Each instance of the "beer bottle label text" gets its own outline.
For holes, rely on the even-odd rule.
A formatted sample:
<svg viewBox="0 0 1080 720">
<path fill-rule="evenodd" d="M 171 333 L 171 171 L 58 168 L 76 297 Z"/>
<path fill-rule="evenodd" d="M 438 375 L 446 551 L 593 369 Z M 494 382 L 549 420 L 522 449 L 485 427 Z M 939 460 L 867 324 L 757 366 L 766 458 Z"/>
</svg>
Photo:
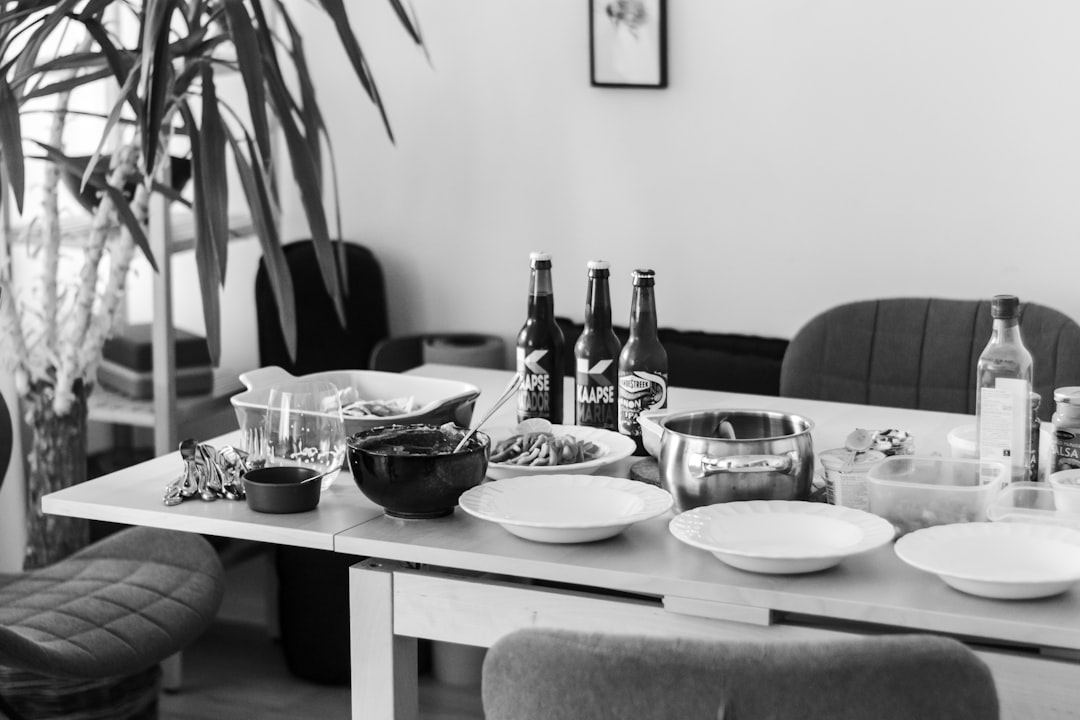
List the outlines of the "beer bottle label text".
<svg viewBox="0 0 1080 720">
<path fill-rule="evenodd" d="M 613 430 L 618 428 L 617 409 L 617 388 L 610 377 L 609 369 L 613 370 L 614 359 L 601 360 L 590 365 L 586 359 L 577 359 L 575 376 L 576 384 L 575 396 L 577 424 Z"/>
<path fill-rule="evenodd" d="M 625 435 L 640 436 L 641 431 L 636 418 L 642 412 L 656 408 L 663 408 L 667 406 L 667 373 L 652 372 L 639 370 L 627 373 L 620 373 L 618 399 L 619 431 Z"/>
<path fill-rule="evenodd" d="M 537 417 L 550 419 L 551 411 L 551 377 L 550 373 L 551 353 L 546 349 L 535 349 L 526 353 L 522 347 L 517 349 L 517 371 L 522 374 L 523 381 L 518 392 L 518 419 Z"/>
</svg>

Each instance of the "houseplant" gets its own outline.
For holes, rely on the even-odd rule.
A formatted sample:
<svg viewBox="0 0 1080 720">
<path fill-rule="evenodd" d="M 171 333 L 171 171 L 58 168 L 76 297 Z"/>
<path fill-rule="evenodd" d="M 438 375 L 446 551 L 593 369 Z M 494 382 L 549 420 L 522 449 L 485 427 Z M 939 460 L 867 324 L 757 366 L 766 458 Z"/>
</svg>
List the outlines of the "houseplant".
<svg viewBox="0 0 1080 720">
<path fill-rule="evenodd" d="M 30 278 L 19 277 L 11 260 L 11 238 L 4 236 L 5 261 L 0 269 L 0 329 L 6 363 L 13 369 L 32 438 L 28 469 L 29 505 L 26 567 L 45 565 L 85 543 L 83 524 L 40 514 L 37 500 L 43 494 L 85 478 L 86 404 L 104 343 L 116 323 L 131 260 L 141 252 L 155 269 L 164 258 L 154 258 L 147 240 L 151 196 L 158 194 L 192 207 L 196 258 L 208 342 L 215 364 L 220 355 L 219 294 L 228 263 L 227 158 L 231 158 L 262 249 L 290 349 L 295 355 L 296 331 L 292 288 L 276 228 L 276 179 L 286 155 L 319 257 L 322 278 L 343 317 L 337 243 L 333 240 L 323 200 L 336 194 L 332 169 L 324 172 L 323 155 L 329 140 L 313 88 L 301 37 L 284 0 L 0 0 L 0 161 L 5 177 L 0 199 L 26 218 L 26 161 L 34 157 L 48 163 L 42 186 L 42 210 L 23 235 L 33 247 Z M 96 86 L 111 88 L 115 101 L 100 111 L 100 140 L 92 157 L 76 157 L 65 152 L 64 127 L 72 113 L 71 96 Z M 63 174 L 76 174 L 99 198 L 80 247 L 66 248 L 56 201 Z M 343 0 L 311 2 L 329 17 L 355 76 L 381 116 L 392 141 L 389 122 L 363 52 L 352 30 Z M 191 165 L 191 199 L 166 183 L 176 146 Z M 218 84 L 223 72 L 242 77 L 243 97 L 228 103 L 218 95 Z M 52 117 L 44 137 L 28 137 L 22 130 L 26 116 L 44 110 Z M 399 0 L 388 0 L 409 37 L 422 47 L 417 24 Z M 277 152 L 271 128 L 276 126 L 286 153 Z"/>
</svg>

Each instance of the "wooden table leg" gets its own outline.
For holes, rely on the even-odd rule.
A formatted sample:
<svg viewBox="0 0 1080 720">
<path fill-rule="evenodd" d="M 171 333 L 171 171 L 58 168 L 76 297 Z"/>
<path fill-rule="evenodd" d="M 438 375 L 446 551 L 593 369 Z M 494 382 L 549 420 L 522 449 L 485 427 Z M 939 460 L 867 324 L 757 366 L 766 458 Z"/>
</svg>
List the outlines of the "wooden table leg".
<svg viewBox="0 0 1080 720">
<path fill-rule="evenodd" d="M 401 564 L 370 559 L 354 565 L 350 570 L 349 596 L 350 608 L 350 638 L 352 717 L 357 720 L 416 720 L 418 712 L 417 638 L 394 635 L 394 610 L 393 573 Z"/>
</svg>

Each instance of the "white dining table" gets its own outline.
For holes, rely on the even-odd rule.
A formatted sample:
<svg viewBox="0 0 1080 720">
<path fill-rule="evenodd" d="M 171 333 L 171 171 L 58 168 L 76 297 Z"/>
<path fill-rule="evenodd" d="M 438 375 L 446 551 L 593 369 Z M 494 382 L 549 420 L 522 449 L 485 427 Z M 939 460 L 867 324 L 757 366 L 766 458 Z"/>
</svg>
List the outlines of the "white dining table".
<svg viewBox="0 0 1080 720">
<path fill-rule="evenodd" d="M 729 639 L 826 641 L 835 638 L 886 632 L 932 632 L 956 637 L 969 644 L 994 672 L 1004 718 L 1080 718 L 1080 590 L 1074 588 L 1056 597 L 1024 601 L 993 600 L 964 594 L 898 560 L 891 543 L 820 572 L 798 575 L 767 575 L 736 570 L 705 551 L 682 544 L 667 530 L 673 512 L 634 525 L 615 537 L 595 543 L 551 544 L 528 541 L 461 511 L 434 520 L 405 520 L 387 516 L 357 490 L 346 470 L 323 496 L 316 511 L 294 515 L 265 515 L 251 512 L 242 502 L 187 502 L 171 508 L 160 503 L 164 487 L 182 468 L 176 452 L 43 497 L 44 512 L 332 550 L 367 557 L 350 570 L 351 661 L 353 718 L 415 718 L 417 714 L 416 638 L 487 647 L 512 629 L 531 626 Z M 841 446 L 854 428 L 899 428 L 913 434 L 918 454 L 949 454 L 947 431 L 974 419 L 967 415 L 672 387 L 669 394 L 670 409 L 728 408 L 763 409 L 799 414 L 814 421 L 812 436 L 816 450 Z M 411 373 L 473 383 L 482 390 L 474 412 L 481 417 L 508 381 L 508 371 L 426 364 Z M 489 422 L 493 426 L 514 424 L 513 403 L 498 410 Z M 600 469 L 600 474 L 627 476 L 634 457 Z M 238 433 L 211 440 L 214 445 L 238 442 Z M 573 408 L 568 383 L 566 408 Z"/>
</svg>

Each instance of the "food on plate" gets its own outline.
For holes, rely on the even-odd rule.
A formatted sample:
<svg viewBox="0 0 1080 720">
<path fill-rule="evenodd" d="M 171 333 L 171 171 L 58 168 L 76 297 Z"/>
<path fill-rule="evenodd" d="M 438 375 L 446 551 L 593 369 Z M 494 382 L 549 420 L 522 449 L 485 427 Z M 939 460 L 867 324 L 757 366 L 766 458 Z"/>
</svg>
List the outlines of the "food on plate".
<svg viewBox="0 0 1080 720">
<path fill-rule="evenodd" d="M 360 398 L 356 388 L 349 387 L 339 391 L 339 399 L 344 417 L 386 417 L 406 414 L 418 408 L 413 396 L 390 399 L 370 399 Z"/>
<path fill-rule="evenodd" d="M 522 422 L 515 428 L 518 432 L 493 446 L 489 462 L 527 466 L 554 466 L 585 462 L 600 457 L 604 451 L 601 447 L 590 441 L 577 438 L 571 434 L 556 435 L 547 421 L 533 418 Z"/>
</svg>

